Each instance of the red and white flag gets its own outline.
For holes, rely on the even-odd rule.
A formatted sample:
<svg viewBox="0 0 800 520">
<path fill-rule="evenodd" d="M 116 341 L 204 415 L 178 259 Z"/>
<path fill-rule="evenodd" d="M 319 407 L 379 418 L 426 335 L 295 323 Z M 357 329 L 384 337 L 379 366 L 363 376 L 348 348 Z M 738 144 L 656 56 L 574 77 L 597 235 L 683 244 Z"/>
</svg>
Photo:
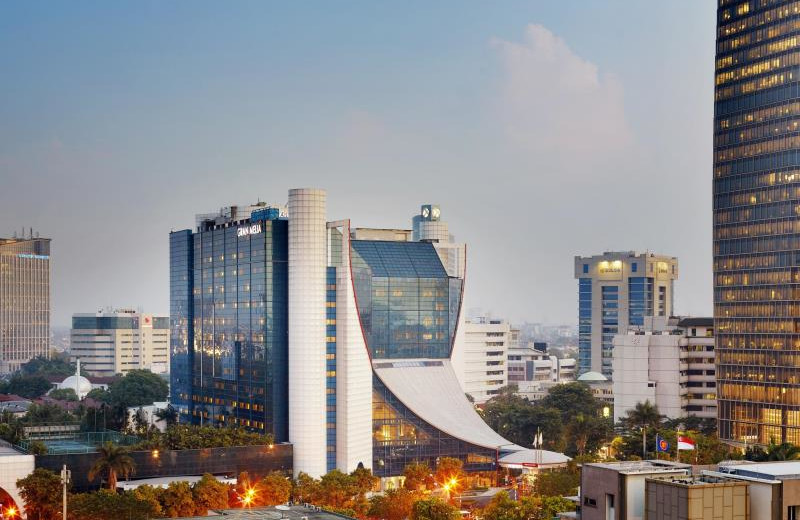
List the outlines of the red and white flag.
<svg viewBox="0 0 800 520">
<path fill-rule="evenodd" d="M 691 438 L 684 436 L 678 436 L 677 443 L 677 450 L 695 450 L 695 442 Z"/>
</svg>

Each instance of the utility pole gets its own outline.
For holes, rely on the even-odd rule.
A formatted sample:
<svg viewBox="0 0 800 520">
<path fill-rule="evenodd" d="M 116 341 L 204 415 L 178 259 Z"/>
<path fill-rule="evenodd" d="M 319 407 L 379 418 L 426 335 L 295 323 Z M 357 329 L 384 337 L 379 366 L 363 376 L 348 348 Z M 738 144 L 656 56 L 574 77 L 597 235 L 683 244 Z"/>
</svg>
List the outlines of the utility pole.
<svg viewBox="0 0 800 520">
<path fill-rule="evenodd" d="M 67 469 L 66 465 L 63 465 L 61 473 L 61 478 L 63 489 L 62 519 L 63 520 L 67 520 L 67 486 L 70 481 L 71 475 L 71 471 Z"/>
</svg>

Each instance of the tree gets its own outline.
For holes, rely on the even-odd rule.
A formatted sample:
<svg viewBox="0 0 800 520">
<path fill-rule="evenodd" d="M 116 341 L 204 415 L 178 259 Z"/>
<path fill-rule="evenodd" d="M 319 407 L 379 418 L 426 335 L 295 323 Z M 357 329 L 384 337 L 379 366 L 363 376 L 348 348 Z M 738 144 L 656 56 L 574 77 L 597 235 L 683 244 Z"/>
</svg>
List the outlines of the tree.
<svg viewBox="0 0 800 520">
<path fill-rule="evenodd" d="M 75 402 L 79 400 L 77 395 L 74 389 L 70 388 L 65 388 L 61 389 L 55 389 L 50 391 L 48 395 L 52 398 L 58 400 L 66 401 Z"/>
<path fill-rule="evenodd" d="M 41 397 L 51 389 L 52 385 L 47 379 L 40 375 L 22 375 L 16 374 L 9 381 L 6 390 L 7 393 L 14 394 L 30 399 Z"/>
<path fill-rule="evenodd" d="M 76 494 L 70 497 L 69 518 L 73 520 L 145 520 L 155 517 L 160 509 L 156 510 L 151 502 L 140 499 L 134 492 L 117 493 L 113 491 L 102 489 L 97 492 Z"/>
<path fill-rule="evenodd" d="M 573 456 L 581 456 L 595 452 L 601 448 L 609 439 L 613 433 L 611 422 L 606 418 L 595 415 L 587 415 L 579 413 L 573 417 L 569 421 L 566 428 L 566 454 Z"/>
<path fill-rule="evenodd" d="M 442 457 L 437 460 L 436 470 L 434 478 L 436 483 L 442 485 L 450 483 L 455 479 L 456 482 L 460 480 L 463 476 L 463 463 L 460 459 L 449 457 Z"/>
<path fill-rule="evenodd" d="M 630 432 L 636 428 L 640 429 L 642 436 L 642 456 L 645 457 L 647 450 L 647 429 L 659 427 L 663 418 L 656 405 L 652 404 L 648 399 L 647 401 L 637 403 L 633 409 L 627 410 L 626 416 L 621 419 L 621 422 Z"/>
<path fill-rule="evenodd" d="M 313 502 L 319 491 L 319 482 L 304 472 L 300 472 L 295 482 L 292 494 L 295 501 L 303 503 L 306 502 Z"/>
<path fill-rule="evenodd" d="M 132 491 L 133 494 L 139 501 L 148 503 L 152 512 L 152 517 L 162 517 L 164 513 L 161 503 L 163 492 L 162 488 L 158 488 L 148 485 L 141 485 Z"/>
<path fill-rule="evenodd" d="M 570 496 L 575 495 L 580 484 L 580 472 L 575 463 L 571 462 L 566 468 L 543 471 L 538 474 L 534 484 L 534 491 L 536 495 L 543 496 Z"/>
<path fill-rule="evenodd" d="M 264 477 L 258 484 L 258 493 L 260 505 L 279 505 L 288 502 L 291 495 L 292 487 L 291 481 L 278 472 L 273 472 Z"/>
<path fill-rule="evenodd" d="M 71 422 L 75 421 L 76 417 L 67 411 L 53 404 L 32 404 L 29 408 L 27 413 L 22 421 L 27 425 L 47 424 Z"/>
<path fill-rule="evenodd" d="M 162 498 L 164 514 L 172 518 L 187 516 L 194 516 L 197 510 L 194 500 L 194 496 L 190 485 L 184 481 L 172 481 L 163 492 Z"/>
<path fill-rule="evenodd" d="M 111 396 L 110 392 L 106 389 L 102 388 L 94 388 L 87 393 L 86 397 L 108 404 L 112 403 L 111 402 Z"/>
<path fill-rule="evenodd" d="M 746 456 L 749 460 L 758 461 L 778 461 L 797 460 L 800 456 L 800 447 L 786 442 L 778 444 L 771 442 L 765 449 L 760 447 L 754 447 L 747 452 Z"/>
<path fill-rule="evenodd" d="M 413 463 L 406 466 L 403 471 L 404 481 L 404 488 L 411 490 L 418 490 L 431 489 L 434 484 L 433 474 L 427 464 L 421 463 Z"/>
<path fill-rule="evenodd" d="M 194 484 L 192 491 L 196 508 L 195 515 L 206 515 L 209 509 L 224 509 L 228 507 L 229 503 L 228 497 L 229 487 L 209 474 L 204 474 L 200 480 Z"/>
<path fill-rule="evenodd" d="M 461 517 L 458 509 L 446 503 L 439 499 L 434 497 L 417 501 L 414 505 L 411 516 L 411 520 L 459 520 Z"/>
<path fill-rule="evenodd" d="M 524 520 L 520 510 L 520 504 L 510 498 L 506 491 L 499 491 L 481 511 L 481 517 L 485 520 Z"/>
<path fill-rule="evenodd" d="M 411 515 L 415 502 L 420 499 L 420 493 L 401 488 L 389 490 L 384 494 L 375 496 L 370 499 L 370 506 L 366 516 L 380 520 L 404 520 Z"/>
<path fill-rule="evenodd" d="M 588 417 L 595 416 L 599 416 L 601 405 L 599 401 L 593 396 L 590 389 L 585 383 L 577 382 L 563 384 L 557 385 L 551 388 L 546 396 L 541 400 L 540 404 L 542 407 L 555 409 L 559 411 L 563 423 L 569 422 L 570 418 L 576 415 L 581 414 Z"/>
<path fill-rule="evenodd" d="M 60 477 L 51 471 L 41 468 L 37 468 L 25 478 L 17 480 L 17 487 L 25 505 L 25 510 L 29 520 L 48 520 L 60 514 L 62 503 L 62 485 Z"/>
<path fill-rule="evenodd" d="M 48 359 L 42 355 L 34 358 L 20 367 L 20 372 L 24 375 L 39 375 L 45 377 L 54 377 L 65 378 L 75 373 L 75 366 L 69 363 L 66 359 L 55 357 Z"/>
<path fill-rule="evenodd" d="M 158 419 L 164 421 L 167 427 L 174 425 L 178 422 L 179 416 L 178 411 L 170 404 L 165 408 L 156 410 L 155 415 Z"/>
<path fill-rule="evenodd" d="M 103 473 L 107 475 L 108 488 L 111 490 L 116 490 L 117 478 L 120 476 L 126 477 L 135 472 L 135 462 L 128 453 L 127 448 L 107 442 L 98 448 L 98 457 L 88 474 L 89 480 L 93 480 L 99 475 Z"/>
<path fill-rule="evenodd" d="M 111 403 L 126 408 L 152 404 L 157 401 L 164 401 L 168 395 L 169 391 L 168 385 L 164 379 L 148 370 L 140 369 L 135 369 L 127 372 L 125 376 L 111 384 L 109 390 L 111 394 Z"/>
</svg>

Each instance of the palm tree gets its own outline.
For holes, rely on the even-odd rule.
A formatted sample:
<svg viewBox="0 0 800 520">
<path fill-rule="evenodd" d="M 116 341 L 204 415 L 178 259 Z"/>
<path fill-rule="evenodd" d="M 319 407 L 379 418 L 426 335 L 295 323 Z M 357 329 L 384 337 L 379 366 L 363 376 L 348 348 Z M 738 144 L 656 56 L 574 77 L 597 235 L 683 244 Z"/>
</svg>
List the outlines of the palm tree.
<svg viewBox="0 0 800 520">
<path fill-rule="evenodd" d="M 800 456 L 800 447 L 786 442 L 780 444 L 770 443 L 766 451 L 765 458 L 768 461 L 778 461 L 797 460 Z"/>
<path fill-rule="evenodd" d="M 634 408 L 627 411 L 626 417 L 621 420 L 625 424 L 630 428 L 638 427 L 641 428 L 643 445 L 642 449 L 643 453 L 643 458 L 646 458 L 646 432 L 648 427 L 656 427 L 660 425 L 663 417 L 659 412 L 658 407 L 648 401 L 637 403 Z"/>
<path fill-rule="evenodd" d="M 88 474 L 89 480 L 94 480 L 98 474 L 106 473 L 109 489 L 116 490 L 117 478 L 119 476 L 127 477 L 131 474 L 135 472 L 135 462 L 129 454 L 127 448 L 107 442 L 98 449 L 99 458 L 93 465 Z"/>
</svg>

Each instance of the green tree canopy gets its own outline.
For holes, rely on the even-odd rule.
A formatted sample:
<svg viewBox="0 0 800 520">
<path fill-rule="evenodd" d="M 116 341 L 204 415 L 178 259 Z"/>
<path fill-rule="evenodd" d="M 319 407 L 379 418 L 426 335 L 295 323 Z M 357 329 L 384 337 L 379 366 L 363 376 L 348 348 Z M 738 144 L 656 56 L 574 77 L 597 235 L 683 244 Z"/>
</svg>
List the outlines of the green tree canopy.
<svg viewBox="0 0 800 520">
<path fill-rule="evenodd" d="M 205 515 L 210 510 L 226 509 L 229 504 L 229 486 L 219 481 L 213 476 L 209 474 L 204 474 L 200 480 L 193 485 L 192 491 L 196 507 L 195 515 Z"/>
<path fill-rule="evenodd" d="M 385 494 L 375 496 L 370 499 L 370 505 L 366 516 L 378 520 L 405 520 L 411 515 L 415 502 L 421 499 L 421 494 L 417 491 L 413 491 L 402 488 L 389 490 Z"/>
<path fill-rule="evenodd" d="M 165 515 L 172 518 L 186 516 L 194 516 L 198 511 L 190 485 L 186 481 L 175 482 L 170 483 L 167 488 L 163 491 L 162 498 L 162 506 Z"/>
<path fill-rule="evenodd" d="M 20 371 L 22 375 L 39 375 L 45 377 L 55 377 L 64 378 L 74 374 L 76 370 L 75 365 L 68 362 L 68 360 L 60 357 L 53 357 L 49 359 L 43 356 L 39 356 L 34 358 L 20 367 Z"/>
<path fill-rule="evenodd" d="M 403 485 L 406 489 L 413 490 L 417 490 L 432 489 L 434 484 L 434 477 L 428 465 L 423 463 L 413 463 L 405 466 L 403 471 L 404 481 Z"/>
<path fill-rule="evenodd" d="M 62 389 L 55 389 L 49 392 L 48 396 L 54 399 L 66 401 L 78 401 L 78 396 L 73 388 L 64 388 Z"/>
<path fill-rule="evenodd" d="M 411 520 L 459 520 L 461 517 L 458 509 L 435 497 L 431 497 L 423 500 L 419 500 L 414 504 L 411 516 Z"/>
<path fill-rule="evenodd" d="M 41 468 L 37 468 L 25 478 L 17 480 L 17 486 L 24 503 L 26 514 L 29 520 L 46 520 L 60 516 L 62 504 L 62 485 L 60 477 L 51 471 Z"/>
<path fill-rule="evenodd" d="M 25 375 L 15 374 L 8 382 L 4 389 L 5 393 L 13 394 L 30 399 L 38 398 L 46 394 L 53 386 L 46 378 L 40 375 Z"/>
<path fill-rule="evenodd" d="M 168 384 L 164 379 L 148 370 L 136 369 L 128 372 L 123 377 L 112 383 L 109 389 L 111 396 L 111 403 L 122 406 L 126 408 L 152 404 L 157 401 L 164 401 L 169 393 Z"/>
<path fill-rule="evenodd" d="M 116 493 L 110 490 L 103 489 L 97 492 L 72 495 L 69 501 L 69 518 L 73 520 L 146 520 L 157 517 L 160 513 L 160 505 L 157 509 L 151 501 L 140 498 L 133 492 Z"/>
<path fill-rule="evenodd" d="M 276 472 L 269 474 L 259 481 L 257 487 L 257 494 L 260 504 L 265 506 L 282 504 L 287 502 L 290 498 L 292 489 L 292 485 L 291 481 L 281 474 Z"/>
</svg>

